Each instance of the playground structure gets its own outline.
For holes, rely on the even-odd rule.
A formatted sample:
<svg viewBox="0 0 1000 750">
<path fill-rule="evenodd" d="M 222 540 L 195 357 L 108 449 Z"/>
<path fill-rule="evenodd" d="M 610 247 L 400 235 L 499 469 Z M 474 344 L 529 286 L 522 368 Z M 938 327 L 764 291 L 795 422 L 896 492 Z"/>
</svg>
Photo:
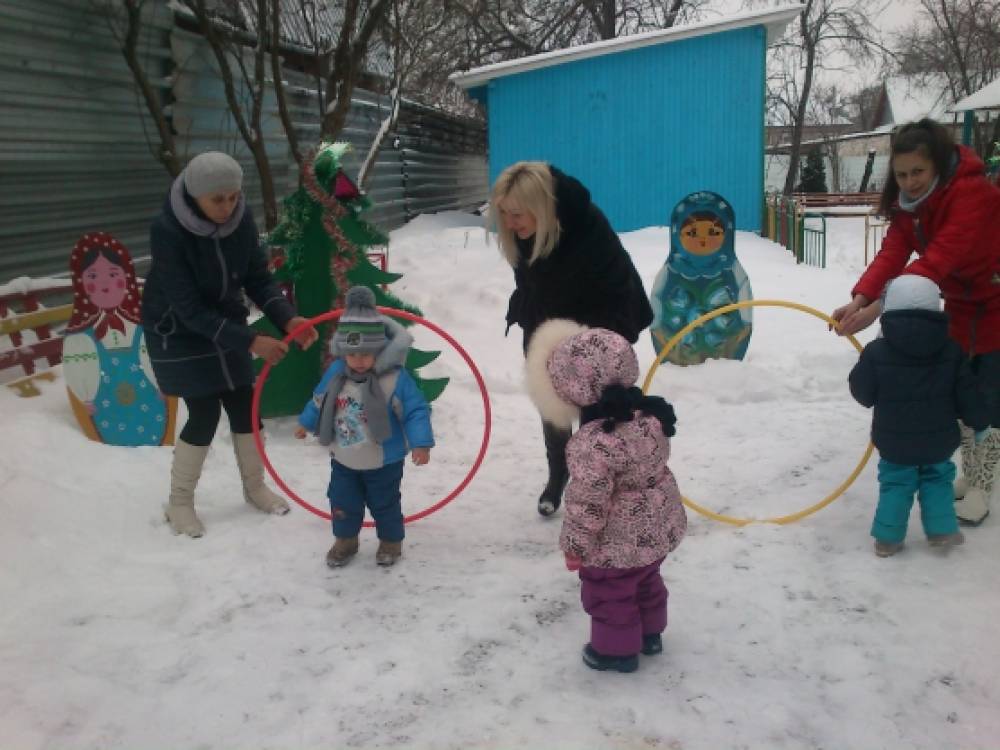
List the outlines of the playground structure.
<svg viewBox="0 0 1000 750">
<path fill-rule="evenodd" d="M 54 374 L 48 369 L 62 362 L 62 334 L 57 330 L 68 322 L 72 313 L 72 305 L 67 303 L 44 307 L 43 300 L 61 301 L 71 297 L 71 289 L 68 282 L 64 285 L 51 286 L 0 295 L 0 335 L 9 337 L 10 349 L 0 350 L 0 372 L 18 367 L 23 371 L 23 376 L 6 381 L 6 385 L 23 397 L 39 396 L 36 381 L 41 380 L 54 381 Z M 39 370 L 39 360 L 44 360 Z"/>
<path fill-rule="evenodd" d="M 782 245 L 794 255 L 797 262 L 822 268 L 826 268 L 826 218 L 864 217 L 865 221 L 865 266 L 877 252 L 887 227 L 887 222 L 875 212 L 880 195 L 876 193 L 825 193 L 793 194 L 790 198 L 774 192 L 766 195 L 764 201 L 762 236 Z"/>
</svg>

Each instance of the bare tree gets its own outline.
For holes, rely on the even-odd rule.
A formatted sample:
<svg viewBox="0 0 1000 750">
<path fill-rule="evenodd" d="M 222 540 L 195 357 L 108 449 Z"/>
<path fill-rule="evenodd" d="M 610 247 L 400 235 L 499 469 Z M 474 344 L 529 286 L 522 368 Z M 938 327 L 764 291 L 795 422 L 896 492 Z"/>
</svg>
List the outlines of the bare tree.
<svg viewBox="0 0 1000 750">
<path fill-rule="evenodd" d="M 258 0 L 254 9 L 255 34 L 248 34 L 234 25 L 233 21 L 237 8 L 230 7 L 226 13 L 225 4 L 195 0 L 182 0 L 184 6 L 190 10 L 215 59 L 223 85 L 227 105 L 242 139 L 250 151 L 259 177 L 265 214 L 265 226 L 269 230 L 277 225 L 278 212 L 273 174 L 262 130 L 263 103 L 268 82 L 266 72 L 268 44 L 272 37 L 268 32 L 272 19 L 268 0 Z M 246 52 L 252 49 L 252 60 L 248 62 Z"/>
<path fill-rule="evenodd" d="M 770 49 L 769 68 L 778 72 L 768 76 L 768 91 L 770 104 L 791 127 L 790 160 L 784 188 L 786 196 L 793 191 L 798 176 L 803 128 L 806 123 L 817 72 L 837 66 L 837 61 L 843 67 L 845 59 L 854 63 L 869 62 L 878 56 L 891 54 L 881 41 L 872 20 L 883 9 L 869 0 L 806 0 L 795 30 Z M 747 7 L 760 6 L 760 2 L 752 0 Z"/>
<path fill-rule="evenodd" d="M 841 88 L 836 84 L 817 84 L 813 90 L 808 118 L 814 127 L 814 138 L 819 141 L 818 147 L 821 153 L 830 162 L 830 192 L 841 192 L 843 188 L 841 180 L 839 148 L 840 138 L 846 127 L 851 127 L 853 118 L 851 110 L 852 106 L 849 98 L 844 95 Z"/>
<path fill-rule="evenodd" d="M 408 97 L 464 116 L 481 116 L 481 112 L 458 87 L 448 81 L 448 75 L 457 71 L 619 36 L 666 28 L 698 18 L 712 0 L 561 0 L 436 0 L 444 27 L 439 34 L 448 41 L 434 47 L 420 57 L 404 88 Z"/>
<path fill-rule="evenodd" d="M 173 129 L 164 109 L 164 103 L 139 52 L 139 42 L 144 26 L 144 8 L 147 0 L 91 0 L 91 7 L 103 17 L 116 41 L 131 72 L 138 91 L 156 127 L 158 143 L 150 148 L 154 156 L 165 168 L 171 177 L 176 177 L 182 170 L 180 156 L 177 152 Z"/>
<path fill-rule="evenodd" d="M 466 68 L 620 36 L 670 27 L 679 22 L 692 18 L 709 0 L 567 0 L 559 3 L 546 0 L 449 0 L 445 5 L 465 20 L 466 38 L 462 49 L 466 57 L 457 68 Z"/>
<path fill-rule="evenodd" d="M 900 70 L 903 74 L 945 76 L 952 99 L 957 100 L 974 92 L 1000 75 L 1000 0 L 920 0 L 917 18 L 904 32 L 899 41 Z M 1000 124 L 994 124 L 992 137 L 987 131 L 988 124 L 980 122 L 974 130 L 974 146 L 984 156 L 989 149 L 990 141 L 1000 137 Z"/>
<path fill-rule="evenodd" d="M 397 123 L 404 94 L 409 78 L 419 64 L 436 58 L 435 50 L 447 48 L 450 41 L 450 26 L 438 0 L 391 0 L 391 9 L 382 28 L 383 45 L 391 51 L 392 65 L 392 74 L 389 86 L 389 109 L 379 128 L 359 171 L 358 182 L 361 187 L 366 186 L 374 169 L 375 160 L 389 133 Z"/>
<path fill-rule="evenodd" d="M 301 167 L 303 156 L 299 145 L 298 138 L 288 103 L 284 85 L 280 50 L 282 46 L 281 29 L 281 0 L 270 0 L 270 28 L 271 34 L 269 42 L 271 54 L 271 73 L 278 105 L 279 114 L 289 147 L 290 152 L 296 163 Z M 257 0 L 263 4 L 265 0 Z"/>
<path fill-rule="evenodd" d="M 875 120 L 878 113 L 878 108 L 883 86 L 879 85 L 867 85 L 848 95 L 848 102 L 856 127 L 863 132 L 873 129 L 877 124 Z"/>
<path fill-rule="evenodd" d="M 321 127 L 321 139 L 335 140 L 345 126 L 352 98 L 368 49 L 369 42 L 382 22 L 389 7 L 390 0 L 344 0 L 343 16 L 337 43 L 331 54 L 329 73 L 326 79 L 326 99 L 328 103 L 324 112 Z"/>
</svg>

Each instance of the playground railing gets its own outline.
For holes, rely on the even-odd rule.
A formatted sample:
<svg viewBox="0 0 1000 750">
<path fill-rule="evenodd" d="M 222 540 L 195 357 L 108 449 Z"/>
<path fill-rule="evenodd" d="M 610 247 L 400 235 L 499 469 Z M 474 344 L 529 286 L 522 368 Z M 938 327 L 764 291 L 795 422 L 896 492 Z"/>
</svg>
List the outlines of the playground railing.
<svg viewBox="0 0 1000 750">
<path fill-rule="evenodd" d="M 808 213 L 796 198 L 775 194 L 765 195 L 762 228 L 762 235 L 783 246 L 791 252 L 798 262 L 825 268 L 826 260 L 826 226 L 825 217 L 821 214 L 812 212 Z"/>
<path fill-rule="evenodd" d="M 68 286 L 54 286 L 0 295 L 0 337 L 7 336 L 10 347 L 0 350 L 0 372 L 19 366 L 25 375 L 5 382 L 7 386 L 15 390 L 22 396 L 39 395 L 34 381 L 40 379 L 53 380 L 54 374 L 45 369 L 38 373 L 38 360 L 44 360 L 48 368 L 61 363 L 63 339 L 60 333 L 55 330 L 70 320 L 73 304 L 63 304 L 52 307 L 43 307 L 41 300 L 48 297 L 67 298 L 71 293 Z"/>
</svg>

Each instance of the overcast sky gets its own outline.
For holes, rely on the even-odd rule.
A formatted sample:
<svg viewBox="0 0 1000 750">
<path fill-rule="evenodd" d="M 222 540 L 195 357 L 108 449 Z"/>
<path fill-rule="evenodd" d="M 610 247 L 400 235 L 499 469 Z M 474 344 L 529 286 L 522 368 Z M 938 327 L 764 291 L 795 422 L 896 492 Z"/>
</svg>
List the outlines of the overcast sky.
<svg viewBox="0 0 1000 750">
<path fill-rule="evenodd" d="M 883 33 L 884 42 L 890 47 L 895 46 L 892 32 L 900 29 L 916 18 L 919 7 L 919 0 L 891 0 L 887 3 L 883 0 L 874 0 L 867 5 L 872 6 L 884 5 L 884 9 L 875 20 L 878 27 Z M 875 67 L 865 67 L 859 68 L 851 64 L 850 60 L 845 59 L 841 64 L 841 69 L 818 71 L 817 81 L 821 83 L 838 83 L 847 91 L 854 91 L 879 81 L 879 70 Z M 709 0 L 704 12 L 710 15 L 717 13 L 726 14 L 741 12 L 745 7 L 743 0 Z M 796 4 L 787 0 L 774 0 L 770 4 L 774 7 L 785 7 Z M 831 65 L 831 61 L 826 62 Z"/>
</svg>

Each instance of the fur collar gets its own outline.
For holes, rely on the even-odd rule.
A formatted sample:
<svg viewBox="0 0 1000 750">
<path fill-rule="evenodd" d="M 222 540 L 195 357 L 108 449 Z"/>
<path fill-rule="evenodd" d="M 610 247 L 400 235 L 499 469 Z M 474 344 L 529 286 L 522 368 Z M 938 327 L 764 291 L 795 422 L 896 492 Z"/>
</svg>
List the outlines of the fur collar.
<svg viewBox="0 0 1000 750">
<path fill-rule="evenodd" d="M 563 319 L 553 319 L 545 322 L 537 328 L 531 338 L 525 357 L 526 383 L 528 393 L 544 421 L 565 429 L 571 428 L 574 421 L 579 420 L 580 408 L 561 399 L 553 387 L 548 370 L 548 361 L 553 351 L 564 339 L 587 330 L 587 327 L 571 320 Z"/>
</svg>

